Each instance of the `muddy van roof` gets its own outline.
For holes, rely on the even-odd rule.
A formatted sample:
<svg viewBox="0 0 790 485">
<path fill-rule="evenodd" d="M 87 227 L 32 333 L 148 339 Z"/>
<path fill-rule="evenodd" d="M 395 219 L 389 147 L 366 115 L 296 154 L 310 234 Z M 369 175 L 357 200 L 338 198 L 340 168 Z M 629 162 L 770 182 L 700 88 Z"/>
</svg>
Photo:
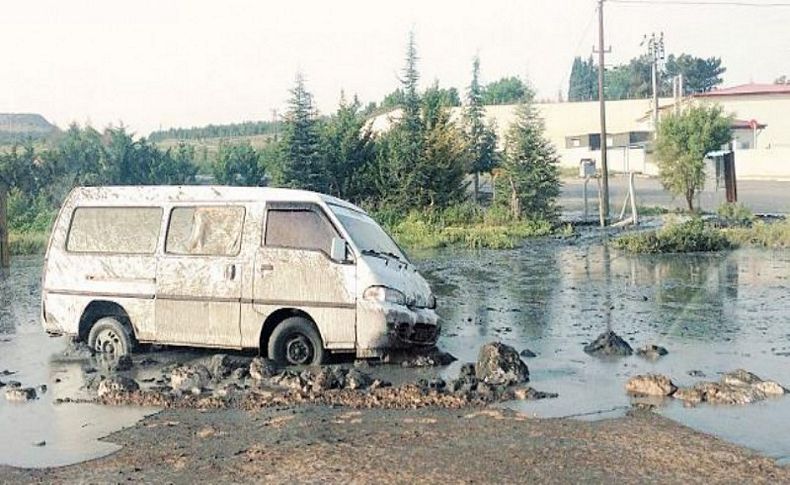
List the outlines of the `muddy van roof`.
<svg viewBox="0 0 790 485">
<path fill-rule="evenodd" d="M 215 186 L 115 186 L 77 187 L 73 189 L 69 197 L 76 204 L 98 202 L 105 204 L 118 205 L 148 204 L 182 202 L 241 202 L 264 201 L 285 201 L 324 202 L 338 205 L 359 211 L 365 212 L 351 203 L 335 197 L 311 191 L 280 188 L 255 187 Z"/>
</svg>

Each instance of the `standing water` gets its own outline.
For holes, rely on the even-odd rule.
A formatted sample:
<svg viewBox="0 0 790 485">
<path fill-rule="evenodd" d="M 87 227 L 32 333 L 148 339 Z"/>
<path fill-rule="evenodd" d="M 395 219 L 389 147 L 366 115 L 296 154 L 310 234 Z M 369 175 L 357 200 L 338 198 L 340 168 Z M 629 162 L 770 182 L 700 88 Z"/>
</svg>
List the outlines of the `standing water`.
<svg viewBox="0 0 790 485">
<path fill-rule="evenodd" d="M 37 388 L 37 400 L 23 403 L 9 402 L 0 396 L 0 429 L 4 438 L 0 441 L 0 464 L 29 467 L 56 466 L 77 462 L 105 455 L 120 448 L 114 444 L 97 440 L 119 429 L 132 425 L 154 411 L 150 409 L 121 407 L 113 408 L 89 404 L 57 403 L 56 399 L 87 397 L 84 387 L 83 361 L 64 357 L 65 339 L 47 337 L 39 322 L 40 285 L 42 258 L 15 258 L 9 274 L 0 279 L 0 382 L 16 381 L 27 387 Z"/>
<path fill-rule="evenodd" d="M 532 242 L 520 250 L 471 252 L 447 251 L 419 255 L 419 264 L 439 296 L 443 325 L 442 346 L 463 361 L 474 361 L 481 344 L 498 339 L 521 350 L 527 347 L 539 356 L 527 360 L 533 385 L 539 390 L 560 393 L 557 399 L 508 403 L 510 407 L 542 417 L 572 417 L 592 419 L 620 416 L 631 404 L 623 386 L 630 376 L 650 372 L 669 375 L 677 385 L 691 385 L 700 380 L 718 380 L 720 373 L 741 368 L 790 386 L 790 251 L 747 250 L 703 255 L 632 255 L 612 250 L 603 245 L 560 245 L 552 241 Z M 785 432 L 790 415 L 790 398 L 785 397 L 743 406 L 719 406 L 703 404 L 691 409 L 672 399 L 665 399 L 656 411 L 683 424 L 760 451 L 785 463 L 790 462 L 790 441 Z M 669 354 L 654 362 L 635 356 L 603 360 L 583 353 L 583 346 L 608 329 L 614 330 L 636 348 L 648 343 L 667 347 Z"/>
<path fill-rule="evenodd" d="M 631 403 L 623 387 L 629 376 L 649 372 L 665 373 L 679 385 L 690 385 L 703 378 L 690 376 L 704 374 L 706 380 L 718 380 L 718 374 L 741 367 L 790 386 L 790 251 L 745 250 L 707 255 L 634 256 L 608 249 L 601 243 L 570 245 L 551 240 L 531 241 L 522 249 L 507 251 L 471 251 L 445 250 L 420 254 L 415 261 L 436 291 L 444 326 L 440 345 L 461 359 L 442 373 L 454 378 L 462 362 L 475 361 L 481 344 L 496 340 L 534 351 L 538 357 L 527 359 L 533 385 L 539 390 L 560 393 L 557 399 L 505 403 L 513 408 L 542 417 L 607 418 L 622 415 Z M 118 447 L 98 439 L 137 421 L 154 410 L 56 402 L 58 398 L 87 397 L 85 362 L 63 358 L 65 340 L 46 337 L 39 322 L 41 258 L 16 258 L 9 276 L 0 281 L 0 374 L 6 369 L 14 374 L 0 376 L 0 381 L 16 380 L 31 388 L 44 384 L 48 387 L 33 403 L 10 403 L 0 398 L 0 426 L 6 439 L 0 440 L 0 463 L 21 466 L 50 466 L 76 462 L 109 453 Z M 657 411 L 686 425 L 760 451 L 784 462 L 790 462 L 790 442 L 783 431 L 790 416 L 790 398 L 785 397 L 744 406 L 701 405 L 691 409 L 667 398 Z M 666 347 L 670 354 L 652 363 L 637 356 L 604 360 L 584 354 L 583 346 L 607 329 L 614 330 L 635 348 L 650 343 Z"/>
</svg>

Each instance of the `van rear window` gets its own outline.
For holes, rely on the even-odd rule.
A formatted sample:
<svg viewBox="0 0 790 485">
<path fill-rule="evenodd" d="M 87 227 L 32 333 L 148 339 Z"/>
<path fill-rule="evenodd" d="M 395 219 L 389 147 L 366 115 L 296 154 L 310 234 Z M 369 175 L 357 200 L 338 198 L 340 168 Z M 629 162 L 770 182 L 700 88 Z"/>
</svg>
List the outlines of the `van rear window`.
<svg viewBox="0 0 790 485">
<path fill-rule="evenodd" d="M 153 254 L 156 250 L 161 224 L 163 209 L 156 207 L 79 207 L 73 213 L 66 246 L 67 250 L 73 252 L 109 253 L 130 254 Z"/>
</svg>

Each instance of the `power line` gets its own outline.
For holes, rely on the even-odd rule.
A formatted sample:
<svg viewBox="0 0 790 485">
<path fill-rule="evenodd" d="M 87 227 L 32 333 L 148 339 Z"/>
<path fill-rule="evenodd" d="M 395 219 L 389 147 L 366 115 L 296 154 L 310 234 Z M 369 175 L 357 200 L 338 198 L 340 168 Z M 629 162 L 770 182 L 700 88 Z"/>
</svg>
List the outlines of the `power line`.
<svg viewBox="0 0 790 485">
<path fill-rule="evenodd" d="M 670 5 L 693 6 L 723 6 L 744 7 L 767 8 L 775 8 L 790 7 L 790 3 L 782 2 L 757 3 L 735 0 L 714 0 L 710 1 L 690 0 L 607 0 L 608 3 L 612 3 L 630 5 Z"/>
<path fill-rule="evenodd" d="M 592 10 L 589 17 L 586 25 L 582 31 L 577 43 L 573 51 L 573 55 L 576 56 L 579 52 L 583 42 L 586 40 L 595 19 L 596 19 L 598 7 L 597 8 L 597 4 Z M 572 72 L 572 65 L 566 73 L 562 79 L 559 84 L 561 85 L 565 83 L 569 79 Z"/>
</svg>

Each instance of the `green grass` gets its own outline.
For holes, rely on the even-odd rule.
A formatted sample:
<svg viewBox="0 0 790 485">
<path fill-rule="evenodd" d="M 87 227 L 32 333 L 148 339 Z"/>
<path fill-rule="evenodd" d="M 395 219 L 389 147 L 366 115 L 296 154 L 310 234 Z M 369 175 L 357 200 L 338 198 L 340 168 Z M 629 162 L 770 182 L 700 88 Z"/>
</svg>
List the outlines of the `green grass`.
<svg viewBox="0 0 790 485">
<path fill-rule="evenodd" d="M 749 246 L 776 249 L 785 249 L 790 248 L 790 220 L 786 220 L 778 222 L 772 223 L 767 223 L 760 221 L 754 223 L 749 227 L 737 227 L 722 229 L 722 231 L 732 243 L 742 246 Z"/>
<path fill-rule="evenodd" d="M 670 224 L 657 231 L 650 231 L 627 234 L 614 239 L 613 244 L 616 248 L 635 253 L 682 253 L 719 251 L 731 248 L 735 246 L 720 229 L 708 226 L 700 219 L 696 218 L 680 224 Z"/>
<path fill-rule="evenodd" d="M 496 207 L 485 209 L 477 205 L 466 203 L 440 211 L 413 212 L 404 218 L 393 212 L 378 212 L 373 215 L 403 247 L 411 249 L 431 249 L 445 247 L 460 247 L 474 249 L 510 249 L 518 246 L 526 239 L 559 233 L 567 235 L 573 232 L 572 226 L 557 228 L 549 222 L 542 220 L 513 220 L 507 213 Z"/>
<path fill-rule="evenodd" d="M 48 242 L 49 232 L 11 232 L 9 235 L 9 244 L 11 255 L 23 255 L 44 254 Z"/>
</svg>

